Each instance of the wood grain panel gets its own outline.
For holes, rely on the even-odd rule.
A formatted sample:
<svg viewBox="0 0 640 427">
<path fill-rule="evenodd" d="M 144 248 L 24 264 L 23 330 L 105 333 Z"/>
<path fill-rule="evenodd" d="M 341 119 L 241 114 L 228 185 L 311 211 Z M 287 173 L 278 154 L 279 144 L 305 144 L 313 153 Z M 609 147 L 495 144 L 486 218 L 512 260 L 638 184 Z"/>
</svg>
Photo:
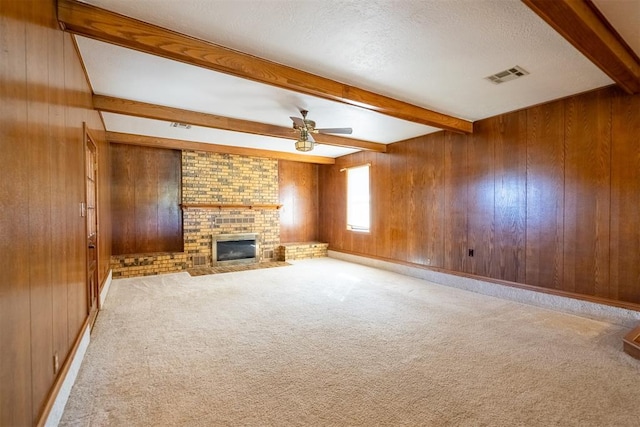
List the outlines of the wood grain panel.
<svg viewBox="0 0 640 427">
<path fill-rule="evenodd" d="M 29 187 L 29 168 L 25 167 L 24 139 L 27 131 L 26 36 L 25 20 L 27 5 L 23 2 L 3 2 L 0 17 L 0 49 L 3 59 L 0 63 L 0 151 L 0 168 L 3 178 L 0 182 L 0 197 L 3 213 L 0 217 L 0 246 L 2 254 L 12 254 L 0 257 L 0 266 L 3 276 L 0 287 L 0 382 L 2 389 L 0 396 L 0 425 L 29 425 L 33 424 L 31 382 L 31 352 L 29 284 L 29 199 L 23 195 Z"/>
<path fill-rule="evenodd" d="M 498 117 L 498 131 L 492 136 L 494 144 L 494 167 L 495 187 L 494 234 L 493 238 L 495 243 L 490 273 L 490 277 L 521 283 L 525 282 L 526 187 L 526 131 L 527 115 L 526 111 L 523 110 Z"/>
<path fill-rule="evenodd" d="M 389 155 L 382 153 L 376 153 L 371 161 L 373 165 L 371 169 L 372 198 L 371 225 L 372 244 L 370 248 L 371 253 L 379 257 L 390 258 L 391 235 L 389 225 L 389 216 L 393 208 L 391 201 L 391 190 L 393 183 L 391 182 L 390 159 Z"/>
<path fill-rule="evenodd" d="M 134 193 L 135 189 L 134 172 L 134 165 L 132 162 L 132 149 L 128 146 L 121 146 L 111 145 L 110 150 L 112 161 L 111 176 L 111 196 L 113 225 L 112 226 L 112 250 L 113 254 L 126 254 L 135 253 L 135 239 L 130 237 L 135 235 L 134 211 L 131 210 L 135 203 Z"/>
<path fill-rule="evenodd" d="M 408 262 L 424 265 L 442 265 L 442 251 L 443 240 L 442 236 L 444 216 L 443 163 L 443 136 L 441 132 L 436 134 L 428 135 L 403 142 L 407 147 L 406 157 L 407 161 L 407 186 L 405 190 L 408 196 L 407 226 L 409 231 L 408 238 Z"/>
<path fill-rule="evenodd" d="M 3 1 L 0 17 L 0 120 L 1 170 L 0 197 L 5 214 L 0 221 L 0 243 L 3 253 L 12 255 L 0 258 L 4 278 L 0 283 L 0 380 L 0 425 L 31 425 L 43 423 L 55 394 L 56 375 L 52 356 L 57 353 L 60 365 L 66 360 L 87 316 L 85 272 L 84 223 L 78 207 L 84 196 L 82 144 L 82 122 L 90 118 L 101 128 L 100 118 L 91 108 L 91 93 L 71 38 L 59 30 L 55 15 L 55 3 L 48 0 Z"/>
<path fill-rule="evenodd" d="M 389 221 L 388 224 L 390 236 L 390 245 L 389 254 L 391 258 L 406 261 L 408 256 L 408 219 L 409 195 L 407 192 L 408 183 L 407 164 L 407 153 L 408 149 L 407 144 L 401 142 L 392 144 L 388 148 L 389 161 L 390 171 L 389 175 L 391 184 L 390 201 L 392 209 L 388 216 Z"/>
<path fill-rule="evenodd" d="M 112 254 L 126 254 L 179 251 L 183 250 L 181 198 L 181 155 L 180 151 L 117 144 L 111 146 L 112 214 L 113 221 L 112 246 Z"/>
<path fill-rule="evenodd" d="M 52 262 L 51 266 L 52 300 L 53 353 L 57 354 L 61 365 L 70 349 L 72 343 L 69 335 L 67 314 L 68 310 L 67 292 L 66 243 L 67 234 L 66 207 L 69 203 L 67 199 L 66 174 L 60 172 L 72 170 L 72 165 L 68 164 L 65 134 L 65 103 L 66 99 L 64 91 L 64 42 L 63 35 L 56 32 L 52 29 L 48 38 L 49 60 L 49 129 L 51 149 L 51 161 L 53 166 L 50 170 L 51 190 L 51 236 Z"/>
<path fill-rule="evenodd" d="M 135 236 L 134 235 L 136 253 L 145 253 L 158 251 L 158 247 L 156 239 L 158 236 L 158 204 L 159 200 L 158 187 L 159 188 L 157 163 L 158 161 L 155 149 L 146 148 L 139 150 L 139 156 L 131 160 L 136 161 L 134 203 L 133 207 L 134 214 Z"/>
<path fill-rule="evenodd" d="M 40 63 L 37 67 L 27 66 L 27 109 L 28 127 L 25 135 L 29 143 L 26 147 L 27 153 L 27 161 L 30 166 L 30 172 L 28 189 L 25 195 L 29 201 L 29 257 L 31 330 L 32 394 L 33 403 L 32 416 L 36 420 L 54 377 L 52 365 L 53 353 L 51 262 L 52 258 L 51 237 L 51 183 L 50 179 L 51 157 L 48 128 L 49 120 L 48 62 L 40 58 L 47 58 L 48 37 L 46 13 L 30 6 L 27 20 L 35 25 L 26 26 L 26 41 L 27 64 Z"/>
<path fill-rule="evenodd" d="M 279 160 L 278 165 L 279 193 L 279 201 L 282 205 L 280 212 L 280 243 L 305 242 L 318 240 L 318 166 L 312 164 Z"/>
<path fill-rule="evenodd" d="M 404 176 L 403 187 L 398 189 L 406 196 L 405 202 L 406 204 L 405 212 L 406 220 L 404 227 L 406 230 L 406 261 L 418 264 L 425 264 L 427 257 L 425 253 L 425 237 L 426 220 L 423 207 L 427 202 L 425 199 L 424 155 L 425 147 L 425 140 L 423 136 L 422 138 L 416 138 L 402 142 L 403 151 L 401 156 L 404 158 Z M 403 227 L 399 222 L 397 228 Z"/>
<path fill-rule="evenodd" d="M 469 139 L 468 148 L 468 203 L 467 207 L 468 245 L 474 252 L 474 256 L 468 258 L 467 273 L 490 277 L 492 270 L 491 264 L 494 256 L 495 242 L 494 243 L 495 178 L 494 149 L 495 139 L 499 137 L 500 117 L 495 117 L 475 123 L 475 136 Z"/>
<path fill-rule="evenodd" d="M 66 215 L 68 236 L 66 241 L 68 290 L 68 318 L 69 336 L 71 340 L 75 340 L 84 325 L 88 312 L 86 261 L 86 227 L 85 218 L 80 216 L 80 203 L 85 200 L 84 152 L 84 130 L 83 123 L 86 118 L 86 109 L 90 108 L 91 99 L 82 67 L 78 60 L 76 49 L 71 38 L 64 34 L 64 41 L 66 110 L 65 108 L 66 154 L 69 168 L 66 173 L 67 203 Z"/>
<path fill-rule="evenodd" d="M 563 278 L 564 193 L 564 102 L 559 101 L 527 109 L 527 197 L 526 206 L 527 210 L 526 225 L 526 283 L 531 285 L 561 290 Z"/>
<path fill-rule="evenodd" d="M 423 156 L 424 167 L 423 180 L 423 197 L 422 209 L 424 213 L 424 230 L 423 235 L 425 256 L 426 254 L 425 265 L 442 267 L 444 263 L 444 223 L 445 219 L 444 154 L 444 132 L 426 135 Z"/>
<path fill-rule="evenodd" d="M 443 266 L 449 271 L 466 272 L 468 262 L 467 221 L 468 199 L 467 193 L 468 181 L 468 136 L 448 132 L 444 132 L 444 157 L 443 161 L 444 211 L 443 237 L 444 241 Z"/>
<path fill-rule="evenodd" d="M 640 213 L 640 95 L 626 96 L 618 92 L 614 96 L 612 106 L 612 136 L 611 159 L 611 261 L 609 297 L 618 300 L 640 303 L 640 228 L 638 224 Z"/>
<path fill-rule="evenodd" d="M 565 140 L 566 166 L 565 170 L 564 255 L 564 277 L 563 290 L 597 296 L 607 296 L 609 292 L 609 278 L 610 164 L 611 130 L 611 91 L 605 90 L 574 97 L 565 101 Z"/>
<path fill-rule="evenodd" d="M 319 232 L 321 241 L 329 243 L 331 249 L 343 249 L 344 231 L 346 227 L 346 196 L 346 181 L 344 178 L 344 174 L 339 171 L 340 167 L 339 162 L 335 165 L 321 165 L 319 168 L 319 190 L 320 204 L 319 221 L 320 227 Z"/>
<path fill-rule="evenodd" d="M 181 185 L 167 185 L 167 183 L 181 183 L 181 152 L 176 150 L 170 150 L 168 153 L 162 152 L 162 155 L 156 155 L 158 176 L 157 187 L 158 200 L 157 219 L 158 226 L 157 231 L 159 239 L 158 250 L 167 252 L 183 250 L 183 243 L 182 212 L 180 208 L 181 198 Z"/>
<path fill-rule="evenodd" d="M 94 112 L 90 112 L 89 128 L 98 148 L 98 231 L 99 235 L 98 244 L 98 255 L 99 279 L 101 290 L 109 273 L 110 269 L 112 223 L 111 218 L 111 165 L 110 146 L 106 139 L 106 133 L 104 130 L 100 116 Z"/>
<path fill-rule="evenodd" d="M 640 111 L 638 98 L 608 88 L 478 122 L 473 136 L 443 132 L 443 243 L 440 250 L 444 269 L 530 285 L 542 289 L 546 288 L 590 298 L 607 298 L 611 301 L 637 303 L 639 296 L 640 240 L 635 219 L 638 215 L 640 177 L 638 127 Z M 321 168 L 320 191 L 321 212 L 332 220 L 321 222 L 320 233 L 332 248 L 405 262 L 423 252 L 439 254 L 437 247 L 421 246 L 407 230 L 429 242 L 438 240 L 430 237 L 430 228 L 438 214 L 423 200 L 432 198 L 426 186 L 431 166 L 426 148 L 414 142 L 419 139 L 391 144 L 387 154 L 372 154 L 373 225 L 370 239 L 366 244 L 345 240 L 344 219 L 337 220 L 332 211 L 344 211 L 344 193 L 335 169 L 354 163 L 353 156 L 338 158 L 335 167 Z M 474 248 L 474 257 L 467 257 L 468 248 Z M 439 139 L 435 134 L 423 140 Z"/>
</svg>

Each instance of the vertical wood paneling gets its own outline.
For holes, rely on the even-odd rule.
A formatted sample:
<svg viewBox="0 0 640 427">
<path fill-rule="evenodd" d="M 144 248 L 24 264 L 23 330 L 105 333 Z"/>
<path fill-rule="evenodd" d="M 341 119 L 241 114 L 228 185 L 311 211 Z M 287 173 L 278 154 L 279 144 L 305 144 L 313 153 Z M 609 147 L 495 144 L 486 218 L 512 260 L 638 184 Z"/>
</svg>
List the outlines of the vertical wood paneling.
<svg viewBox="0 0 640 427">
<path fill-rule="evenodd" d="M 38 4 L 27 1 L 29 14 L 28 20 L 35 25 L 27 25 L 26 40 L 27 64 L 40 63 L 37 67 L 27 66 L 27 122 L 27 162 L 30 166 L 30 172 L 28 189 L 25 195 L 29 201 L 29 258 L 31 330 L 32 392 L 33 403 L 32 414 L 35 419 L 40 411 L 40 403 L 44 402 L 48 389 L 54 378 L 52 363 L 53 350 L 51 264 L 52 257 L 51 244 L 51 183 L 50 178 L 51 154 L 48 130 L 49 126 L 49 93 L 48 89 L 49 77 L 48 61 L 41 58 L 47 58 L 48 36 L 48 15 L 37 9 Z"/>
<path fill-rule="evenodd" d="M 586 94 L 565 100 L 565 151 L 566 155 L 565 180 L 564 284 L 563 289 L 568 291 L 597 296 L 607 296 L 609 289 L 609 250 L 610 188 L 611 100 L 610 91 L 606 90 Z"/>
<path fill-rule="evenodd" d="M 25 134 L 27 130 L 26 29 L 24 18 L 27 12 L 27 4 L 20 2 L 3 0 L 0 18 L 0 51 L 2 55 L 0 66 L 0 168 L 4 178 L 0 182 L 0 197 L 3 213 L 0 217 L 0 246 L 2 253 L 12 255 L 0 257 L 0 268 L 4 277 L 0 282 L 0 410 L 0 425 L 32 425 L 32 417 L 30 316 L 29 249 L 29 209 L 28 198 L 23 195 L 29 187 L 29 168 L 24 167 L 27 156 L 24 148 Z"/>
<path fill-rule="evenodd" d="M 640 304 L 640 227 L 638 223 L 640 216 L 640 95 L 630 96 L 617 92 L 613 99 L 612 114 L 611 191 L 611 264 L 610 277 L 611 287 L 608 297 Z"/>
<path fill-rule="evenodd" d="M 402 142 L 389 145 L 387 154 L 389 158 L 391 190 L 390 193 L 390 202 L 393 207 L 388 216 L 389 220 L 388 225 L 390 232 L 390 249 L 389 254 L 391 258 L 403 261 L 407 261 L 408 255 L 408 220 L 409 198 L 407 164 L 407 144 Z"/>
<path fill-rule="evenodd" d="M 158 188 L 157 150 L 152 148 L 142 147 L 137 147 L 142 154 L 140 161 L 136 169 L 135 182 L 134 210 L 135 214 L 134 221 L 136 231 L 135 235 L 136 253 L 141 253 L 156 252 L 155 239 L 158 235 L 158 201 L 159 199 Z"/>
<path fill-rule="evenodd" d="M 278 164 L 279 194 L 279 201 L 282 206 L 279 213 L 280 217 L 280 241 L 284 243 L 313 241 L 318 240 L 318 165 L 284 160 L 280 160 Z"/>
<path fill-rule="evenodd" d="M 426 258 L 422 264 L 440 267 L 444 265 L 444 236 L 445 206 L 444 165 L 444 132 L 438 132 L 427 136 L 424 154 L 423 196 L 422 209 L 424 213 L 424 223 L 425 229 L 423 235 Z"/>
<path fill-rule="evenodd" d="M 111 146 L 112 215 L 113 221 L 113 254 L 130 254 L 179 251 L 183 250 L 181 202 L 181 155 L 179 151 L 164 149 L 116 144 Z"/>
<path fill-rule="evenodd" d="M 331 172 L 331 166 L 319 165 L 318 170 L 318 179 L 319 183 L 318 190 L 319 206 L 318 225 L 319 223 L 318 232 L 320 241 L 330 243 L 329 248 L 335 249 L 336 242 L 334 238 L 335 230 L 331 222 L 331 216 L 334 214 L 337 197 L 332 196 L 330 190 L 333 184 L 330 180 Z"/>
<path fill-rule="evenodd" d="M 468 258 L 467 272 L 478 275 L 490 277 L 492 269 L 491 265 L 495 249 L 494 234 L 495 186 L 494 140 L 499 137 L 499 130 L 500 122 L 498 117 L 477 122 L 474 126 L 474 137 L 469 139 L 468 148 L 468 203 L 467 207 L 468 241 L 469 248 L 474 250 L 474 256 Z"/>
<path fill-rule="evenodd" d="M 426 220 L 423 205 L 426 201 L 424 200 L 426 196 L 425 185 L 425 165 L 426 161 L 424 153 L 425 149 L 425 137 L 402 142 L 403 151 L 402 155 L 405 159 L 403 194 L 407 197 L 405 199 L 406 207 L 406 223 L 404 226 L 406 229 L 406 261 L 419 264 L 425 264 L 427 257 L 425 253 L 426 227 Z"/>
<path fill-rule="evenodd" d="M 52 202 L 51 206 L 52 260 L 52 309 L 53 351 L 61 361 L 71 348 L 71 340 L 69 336 L 67 313 L 68 309 L 66 255 L 66 245 L 67 231 L 65 218 L 67 201 L 66 174 L 59 172 L 72 169 L 72 165 L 68 164 L 66 148 L 65 129 L 64 56 L 64 41 L 61 34 L 56 34 L 53 30 L 48 39 L 50 64 L 49 71 L 49 129 L 51 149 L 51 163 L 56 166 L 51 168 L 50 173 Z"/>
<path fill-rule="evenodd" d="M 450 270 L 622 301 L 635 302 L 640 301 L 640 229 L 636 225 L 640 207 L 639 105 L 638 99 L 609 88 L 477 122 L 472 136 L 444 132 L 389 145 L 388 152 L 372 155 L 373 232 L 365 239 L 349 238 L 344 228 L 344 218 L 337 216 L 344 208 L 344 184 L 338 179 L 340 167 L 357 163 L 358 157 L 352 155 L 339 158 L 335 166 L 321 166 L 320 209 L 331 221 L 321 221 L 320 235 L 334 248 L 403 261 L 420 263 L 429 258 L 432 264 Z M 468 248 L 474 249 L 474 257 L 467 257 Z M 442 243 L 438 244 L 438 232 L 442 233 Z M 442 154 L 437 153 L 440 139 Z"/>
<path fill-rule="evenodd" d="M 444 144 L 444 229 L 443 233 L 444 245 L 444 268 L 454 271 L 461 272 L 467 271 L 468 256 L 467 251 L 469 247 L 467 240 L 467 222 L 468 200 L 467 192 L 468 184 L 468 162 L 467 153 L 469 136 L 448 132 L 443 132 Z"/>
<path fill-rule="evenodd" d="M 84 220 L 80 216 L 79 204 L 84 198 L 82 135 L 82 121 L 90 121 L 105 134 L 98 115 L 91 107 L 91 92 L 70 36 L 59 30 L 55 13 L 55 3 L 49 0 L 3 1 L 0 17 L 0 140 L 2 154 L 0 158 L 0 198 L 4 212 L 0 220 L 0 243 L 3 253 L 12 255 L 0 257 L 3 279 L 0 286 L 0 425 L 31 425 L 40 422 L 55 379 L 53 356 L 58 354 L 60 365 L 64 362 L 87 316 L 84 233 Z"/>
<path fill-rule="evenodd" d="M 490 277 L 523 283 L 525 279 L 526 187 L 526 128 L 527 118 L 526 111 L 522 111 L 501 115 L 498 119 L 498 132 L 493 136 L 494 146 L 495 189 L 494 234 L 493 239 L 495 243 L 491 266 Z"/>
<path fill-rule="evenodd" d="M 337 245 L 336 230 L 333 224 L 333 217 L 338 209 L 337 205 L 340 199 L 336 196 L 334 191 L 335 183 L 333 177 L 333 172 L 336 165 L 320 165 L 318 169 L 319 189 L 318 187 L 319 203 L 319 213 L 318 217 L 319 229 L 319 241 L 329 243 L 329 249 L 340 249 Z"/>
<path fill-rule="evenodd" d="M 561 288 L 563 276 L 564 190 L 564 102 L 560 101 L 530 108 L 527 112 L 527 197 L 526 264 L 526 283 L 531 285 L 557 289 Z"/>
<path fill-rule="evenodd" d="M 407 162 L 407 186 L 408 204 L 407 216 L 408 262 L 425 265 L 442 265 L 443 240 L 444 202 L 443 171 L 444 166 L 443 159 L 443 133 L 439 132 L 404 142 L 407 148 L 406 154 Z"/>
<path fill-rule="evenodd" d="M 66 174 L 67 197 L 66 202 L 67 237 L 66 241 L 67 247 L 68 308 L 69 306 L 68 319 L 69 337 L 71 341 L 75 340 L 83 325 L 88 313 L 86 273 L 86 229 L 85 218 L 80 216 L 80 203 L 85 200 L 84 153 L 84 134 L 83 123 L 85 116 L 82 106 L 87 104 L 88 95 L 83 70 L 78 60 L 76 51 L 70 35 L 64 33 L 65 76 L 66 110 L 65 108 L 66 150 L 67 164 L 69 168 Z M 91 100 L 89 96 L 88 105 L 90 106 Z"/>
<path fill-rule="evenodd" d="M 112 167 L 110 176 L 111 182 L 111 190 L 112 216 L 113 220 L 112 229 L 112 250 L 113 254 L 126 254 L 135 253 L 135 240 L 129 236 L 135 236 L 135 211 L 131 211 L 130 207 L 135 206 L 135 195 L 134 166 L 131 160 L 131 156 L 132 146 L 120 145 L 111 145 L 110 150 L 112 163 Z"/>
<path fill-rule="evenodd" d="M 171 251 L 183 247 L 183 237 L 181 209 L 179 205 L 181 200 L 181 189 L 180 185 L 167 185 L 167 183 L 177 183 L 181 182 L 181 152 L 177 150 L 172 150 L 162 155 L 156 155 L 157 163 L 158 179 L 157 183 L 158 205 L 157 215 L 158 226 L 157 231 L 159 239 L 158 251 Z"/>
<path fill-rule="evenodd" d="M 375 153 L 372 160 L 371 177 L 372 206 L 371 217 L 372 222 L 371 235 L 372 244 L 371 247 L 372 254 L 379 257 L 390 258 L 390 241 L 391 243 L 390 229 L 388 226 L 390 213 L 393 209 L 391 202 L 391 190 L 392 184 L 390 176 L 390 157 L 385 153 Z"/>
</svg>

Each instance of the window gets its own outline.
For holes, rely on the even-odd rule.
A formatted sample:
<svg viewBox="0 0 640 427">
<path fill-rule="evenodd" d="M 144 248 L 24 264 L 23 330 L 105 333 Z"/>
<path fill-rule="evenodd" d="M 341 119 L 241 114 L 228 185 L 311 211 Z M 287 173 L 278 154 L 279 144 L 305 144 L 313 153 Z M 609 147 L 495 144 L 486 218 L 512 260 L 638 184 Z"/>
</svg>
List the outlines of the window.
<svg viewBox="0 0 640 427">
<path fill-rule="evenodd" d="M 370 196 L 369 165 L 364 165 L 347 169 L 347 229 L 355 231 L 368 232 L 370 227 Z"/>
</svg>

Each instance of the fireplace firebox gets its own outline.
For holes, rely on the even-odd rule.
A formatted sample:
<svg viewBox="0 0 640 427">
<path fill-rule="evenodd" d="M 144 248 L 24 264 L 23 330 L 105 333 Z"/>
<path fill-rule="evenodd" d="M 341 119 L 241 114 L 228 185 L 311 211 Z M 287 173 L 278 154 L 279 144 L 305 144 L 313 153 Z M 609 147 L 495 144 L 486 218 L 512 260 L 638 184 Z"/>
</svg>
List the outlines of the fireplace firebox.
<svg viewBox="0 0 640 427">
<path fill-rule="evenodd" d="M 212 236 L 212 259 L 213 265 L 234 264 L 242 264 L 255 263 L 259 261 L 258 256 L 258 233 L 244 233 L 242 234 L 221 234 Z"/>
</svg>

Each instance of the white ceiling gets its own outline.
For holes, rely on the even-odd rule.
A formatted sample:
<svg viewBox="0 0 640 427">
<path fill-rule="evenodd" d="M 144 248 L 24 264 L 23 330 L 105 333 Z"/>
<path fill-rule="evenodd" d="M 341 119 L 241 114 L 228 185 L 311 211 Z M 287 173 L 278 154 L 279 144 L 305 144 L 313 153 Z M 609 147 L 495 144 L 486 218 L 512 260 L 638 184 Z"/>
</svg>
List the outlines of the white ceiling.
<svg viewBox="0 0 640 427">
<path fill-rule="evenodd" d="M 336 1 L 255 0 L 233 1 L 205 0 L 88 0 L 87 3 L 250 54 L 457 117 L 472 121 L 612 84 L 611 80 L 519 0 L 468 0 Z M 353 137 L 385 144 L 437 131 L 431 127 L 409 122 L 341 103 L 304 95 L 81 37 L 76 38 L 94 93 L 288 127 L 299 108 L 306 108 L 319 127 L 353 127 Z M 229 145 L 293 152 L 293 141 L 197 127 L 187 130 L 170 128 L 167 122 L 132 118 L 114 114 L 103 114 L 107 130 Z M 499 85 L 490 83 L 483 78 L 518 64 L 531 73 L 526 77 Z M 354 151 L 322 144 L 309 154 L 336 157 Z M 595 4 L 614 2 L 599 0 Z"/>
</svg>

